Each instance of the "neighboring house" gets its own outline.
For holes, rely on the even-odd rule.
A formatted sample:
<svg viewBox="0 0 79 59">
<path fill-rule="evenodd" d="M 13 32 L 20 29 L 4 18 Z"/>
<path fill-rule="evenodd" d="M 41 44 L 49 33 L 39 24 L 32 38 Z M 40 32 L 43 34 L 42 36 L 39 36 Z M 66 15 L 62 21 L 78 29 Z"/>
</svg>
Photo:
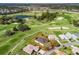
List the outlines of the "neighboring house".
<svg viewBox="0 0 79 59">
<path fill-rule="evenodd" d="M 78 37 L 74 34 L 72 34 L 68 32 L 69 33 L 64 34 L 60 34 L 59 37 L 62 39 L 77 39 Z"/>
<path fill-rule="evenodd" d="M 45 51 L 41 49 L 40 48 L 39 53 L 42 55 L 46 53 L 46 51 Z"/>
<path fill-rule="evenodd" d="M 76 35 L 72 34 L 72 39 L 77 39 L 78 37 Z"/>
<path fill-rule="evenodd" d="M 65 40 L 69 39 L 63 34 L 60 34 L 62 35 L 59 35 L 60 39 L 67 39 Z"/>
<path fill-rule="evenodd" d="M 75 33 L 74 35 L 78 37 L 76 38 L 79 38 L 79 33 Z"/>
<path fill-rule="evenodd" d="M 50 40 L 54 40 L 59 39 L 54 35 L 48 35 L 48 39 Z"/>
<path fill-rule="evenodd" d="M 66 32 L 66 37 L 69 39 L 75 39 L 79 38 L 75 35 L 68 32 L 67 34 Z"/>
<path fill-rule="evenodd" d="M 72 34 L 68 32 L 64 35 L 69 39 L 73 38 L 72 37 Z"/>
<path fill-rule="evenodd" d="M 28 45 L 27 46 L 23 48 L 23 51 L 29 54 L 32 54 L 33 51 L 37 52 L 39 50 L 39 46 L 34 46 L 30 44 Z"/>
<path fill-rule="evenodd" d="M 79 48 L 74 46 L 70 46 L 72 47 L 72 50 L 74 54 L 79 53 Z"/>
<path fill-rule="evenodd" d="M 65 55 L 65 53 L 61 51 L 57 50 L 55 50 L 56 55 Z"/>
<path fill-rule="evenodd" d="M 48 39 L 52 41 L 56 40 L 60 45 L 62 45 L 60 41 L 59 42 L 59 38 L 55 35 L 48 35 Z"/>
<path fill-rule="evenodd" d="M 35 42 L 40 44 L 40 45 L 44 46 L 44 43 L 48 43 L 48 40 L 45 38 L 39 37 L 35 39 Z"/>
</svg>

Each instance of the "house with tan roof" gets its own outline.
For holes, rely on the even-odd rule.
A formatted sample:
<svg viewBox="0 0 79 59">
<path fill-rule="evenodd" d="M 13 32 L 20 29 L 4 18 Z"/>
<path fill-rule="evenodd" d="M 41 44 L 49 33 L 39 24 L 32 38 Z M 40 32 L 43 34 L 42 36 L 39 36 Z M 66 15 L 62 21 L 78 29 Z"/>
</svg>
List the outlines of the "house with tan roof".
<svg viewBox="0 0 79 59">
<path fill-rule="evenodd" d="M 56 55 L 65 55 L 65 53 L 61 51 L 57 50 L 55 50 Z"/>
<path fill-rule="evenodd" d="M 39 50 L 39 46 L 34 46 L 30 44 L 26 46 L 23 48 L 23 51 L 29 54 L 32 54 L 34 50 L 36 52 Z"/>
</svg>

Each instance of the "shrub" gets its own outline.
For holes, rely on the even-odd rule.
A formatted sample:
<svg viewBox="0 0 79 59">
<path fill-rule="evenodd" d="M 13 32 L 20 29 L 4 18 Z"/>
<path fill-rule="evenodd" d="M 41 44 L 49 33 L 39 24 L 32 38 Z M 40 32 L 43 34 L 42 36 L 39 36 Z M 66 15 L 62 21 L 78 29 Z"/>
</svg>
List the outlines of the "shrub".
<svg viewBox="0 0 79 59">
<path fill-rule="evenodd" d="M 17 31 L 19 30 L 15 27 L 14 26 L 13 31 Z"/>
<path fill-rule="evenodd" d="M 25 24 L 19 24 L 17 27 L 17 29 L 20 31 L 24 31 L 32 29 L 30 28 Z"/>
<path fill-rule="evenodd" d="M 10 36 L 15 34 L 15 32 L 11 30 L 7 30 L 5 33 L 6 36 Z"/>
</svg>

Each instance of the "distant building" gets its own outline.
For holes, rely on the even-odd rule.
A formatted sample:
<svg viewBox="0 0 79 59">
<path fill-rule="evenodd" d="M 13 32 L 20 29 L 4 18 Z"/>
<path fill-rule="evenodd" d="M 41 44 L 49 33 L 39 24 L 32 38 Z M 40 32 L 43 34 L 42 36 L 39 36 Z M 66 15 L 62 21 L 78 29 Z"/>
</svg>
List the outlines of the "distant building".
<svg viewBox="0 0 79 59">
<path fill-rule="evenodd" d="M 78 34 L 76 33 L 77 34 L 72 34 L 68 32 L 68 33 L 65 34 L 61 34 L 58 36 L 62 39 L 77 39 L 78 38 Z"/>
</svg>

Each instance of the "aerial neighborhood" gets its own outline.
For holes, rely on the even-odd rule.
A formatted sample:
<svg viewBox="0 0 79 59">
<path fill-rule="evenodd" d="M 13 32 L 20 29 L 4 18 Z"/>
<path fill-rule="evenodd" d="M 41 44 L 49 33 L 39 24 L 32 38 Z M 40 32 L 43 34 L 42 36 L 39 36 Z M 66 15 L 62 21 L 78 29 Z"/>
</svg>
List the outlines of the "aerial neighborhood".
<svg viewBox="0 0 79 59">
<path fill-rule="evenodd" d="M 79 8 L 79 4 L 62 4 L 64 3 L 58 4 L 24 4 L 18 3 L 20 4 L 15 3 L 17 4 L 11 3 L 13 4 L 6 4 L 8 3 L 2 4 L 0 2 L 0 55 L 79 55 L 79 10 L 78 12 Z"/>
<path fill-rule="evenodd" d="M 36 39 L 32 39 L 35 41 L 36 45 L 29 44 L 23 48 L 23 51 L 31 55 L 31 54 L 40 55 L 46 55 L 50 54 L 61 55 L 67 55 L 65 52 L 60 50 L 62 46 L 63 48 L 63 46 L 66 47 L 71 47 L 73 55 L 74 54 L 78 54 L 79 52 L 79 48 L 74 46 L 73 45 L 73 44 L 77 44 L 79 42 L 78 39 L 77 41 L 78 37 L 76 34 L 78 33 L 72 34 L 69 32 L 65 33 L 67 34 L 60 34 L 57 38 L 57 36 L 53 34 L 46 36 L 42 36 L 45 34 L 41 34 L 41 36 L 37 37 L 34 38 Z M 61 43 L 60 39 L 61 40 L 65 40 L 69 42 L 67 43 Z M 74 41 L 74 42 L 73 43 L 73 41 Z"/>
</svg>

